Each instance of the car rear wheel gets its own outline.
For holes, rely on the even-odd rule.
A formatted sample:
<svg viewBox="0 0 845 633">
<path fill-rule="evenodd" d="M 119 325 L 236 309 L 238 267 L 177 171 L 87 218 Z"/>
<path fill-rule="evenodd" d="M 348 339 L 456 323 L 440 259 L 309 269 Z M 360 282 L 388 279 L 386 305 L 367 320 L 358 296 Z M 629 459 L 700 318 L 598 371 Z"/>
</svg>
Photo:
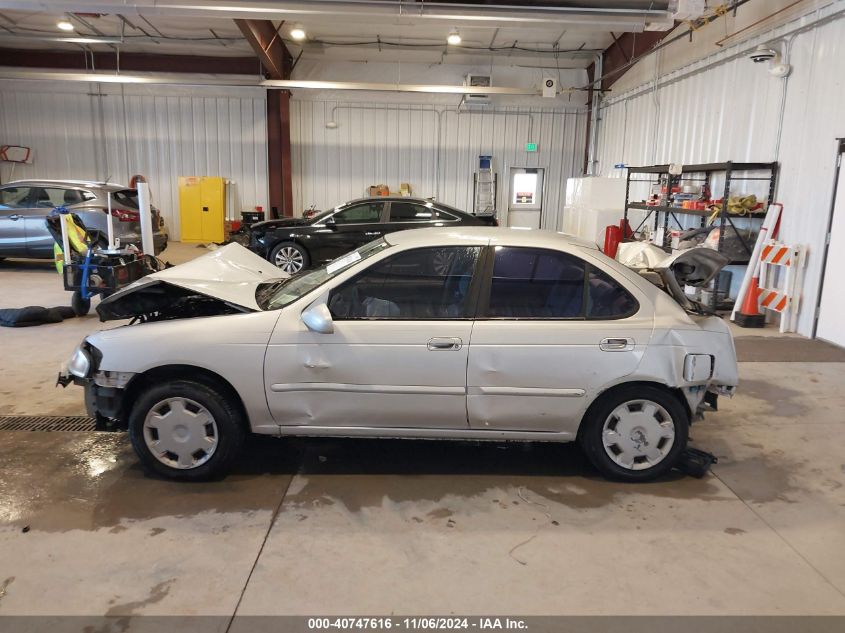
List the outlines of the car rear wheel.
<svg viewBox="0 0 845 633">
<path fill-rule="evenodd" d="M 310 262 L 308 254 L 302 246 L 292 242 L 282 242 L 273 248 L 270 255 L 270 261 L 276 266 L 285 272 L 293 275 L 298 273 L 308 266 Z"/>
<path fill-rule="evenodd" d="M 192 381 L 182 380 L 154 386 L 140 395 L 131 410 L 129 421 L 129 433 L 132 444 L 142 463 L 149 470 L 164 477 L 183 480 L 201 480 L 225 474 L 239 453 L 245 438 L 243 420 L 238 408 L 227 397 L 203 384 Z"/>
<path fill-rule="evenodd" d="M 627 481 L 646 481 L 661 476 L 676 465 L 687 443 L 689 426 L 689 417 L 684 407 L 673 394 L 658 387 L 643 385 L 631 385 L 612 390 L 602 397 L 600 401 L 587 412 L 579 438 L 582 448 L 593 465 L 608 478 Z"/>
</svg>

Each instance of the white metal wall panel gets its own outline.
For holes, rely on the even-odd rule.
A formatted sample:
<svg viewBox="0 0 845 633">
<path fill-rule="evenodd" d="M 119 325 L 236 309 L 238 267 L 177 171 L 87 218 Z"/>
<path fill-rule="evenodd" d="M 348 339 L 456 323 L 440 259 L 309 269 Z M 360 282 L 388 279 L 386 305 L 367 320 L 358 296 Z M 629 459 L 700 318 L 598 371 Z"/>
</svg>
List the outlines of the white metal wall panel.
<svg viewBox="0 0 845 633">
<path fill-rule="evenodd" d="M 89 94 L 77 86 L 46 87 L 43 83 L 0 82 L 0 143 L 25 145 L 34 148 L 34 164 L 15 166 L 14 178 L 96 179 L 127 183 L 133 174 L 144 174 L 150 183 L 154 203 L 161 209 L 172 238 L 179 239 L 178 177 L 190 175 L 221 176 L 232 181 L 229 198 L 234 216 L 257 205 L 267 207 L 266 103 L 263 90 L 246 91 L 246 96 L 196 89 L 161 89 L 155 92 L 107 87 L 100 96 L 94 87 Z M 4 163 L 2 177 L 9 179 L 10 166 Z"/>
<path fill-rule="evenodd" d="M 750 161 L 779 161 L 780 171 L 776 199 L 785 205 L 780 239 L 809 247 L 809 251 L 798 331 L 810 336 L 817 297 L 822 254 L 831 199 L 836 138 L 845 136 L 845 82 L 842 77 L 841 60 L 845 58 L 845 18 L 831 13 L 829 22 L 795 34 L 791 42 L 789 61 L 793 67 L 783 100 L 783 80 L 769 75 L 763 64 L 753 64 L 743 56 L 729 60 L 732 51 L 725 52 L 726 61 L 684 76 L 697 65 L 680 70 L 660 79 L 671 82 L 655 91 L 648 84 L 608 101 L 601 111 L 598 157 L 600 174 L 624 177 L 624 171 L 613 167 L 617 162 L 632 165 L 673 162 Z M 783 109 L 782 133 L 777 153 L 781 105 Z M 760 41 L 769 41 L 774 33 L 761 34 Z M 747 192 L 763 194 L 748 183 Z M 716 59 L 703 60 L 700 66 L 720 61 Z M 841 291 L 845 293 L 845 281 L 840 276 Z M 757 41 L 746 42 L 742 48 L 752 47 Z M 780 29 L 788 35 L 790 24 Z"/>
<path fill-rule="evenodd" d="M 401 182 L 410 182 L 416 196 L 435 196 L 444 202 L 469 211 L 472 207 L 473 175 L 480 155 L 491 154 L 500 180 L 498 206 L 501 218 L 505 217 L 508 169 L 512 166 L 546 168 L 543 228 L 559 229 L 567 178 L 581 173 L 586 123 L 586 113 L 573 111 L 534 111 L 514 108 L 502 113 L 464 113 L 411 104 L 342 104 L 324 101 L 293 100 L 291 114 L 295 213 L 313 205 L 322 210 L 365 194 L 368 186 L 383 183 L 396 190 Z M 538 142 L 539 152 L 525 153 L 525 142 Z M 339 125 L 334 130 L 325 126 L 331 119 Z"/>
</svg>

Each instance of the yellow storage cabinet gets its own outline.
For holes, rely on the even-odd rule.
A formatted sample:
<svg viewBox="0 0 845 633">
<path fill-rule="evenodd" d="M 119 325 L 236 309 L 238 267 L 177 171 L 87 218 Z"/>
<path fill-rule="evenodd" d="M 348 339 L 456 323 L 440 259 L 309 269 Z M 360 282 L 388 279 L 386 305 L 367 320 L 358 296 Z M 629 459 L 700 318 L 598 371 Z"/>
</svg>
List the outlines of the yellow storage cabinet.
<svg viewBox="0 0 845 633">
<path fill-rule="evenodd" d="M 222 242 L 224 238 L 225 204 L 225 180 L 221 177 L 179 177 L 180 222 L 181 230 L 181 241 L 186 242 Z"/>
</svg>

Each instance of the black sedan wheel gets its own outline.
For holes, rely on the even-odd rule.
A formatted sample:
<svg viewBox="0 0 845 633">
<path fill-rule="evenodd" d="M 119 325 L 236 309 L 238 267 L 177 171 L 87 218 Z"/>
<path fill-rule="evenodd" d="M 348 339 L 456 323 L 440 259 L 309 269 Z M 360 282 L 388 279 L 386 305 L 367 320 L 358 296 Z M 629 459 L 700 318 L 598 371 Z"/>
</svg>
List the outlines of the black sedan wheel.
<svg viewBox="0 0 845 633">
<path fill-rule="evenodd" d="M 308 253 L 300 246 L 292 242 L 282 242 L 274 247 L 271 252 L 269 258 L 272 263 L 283 271 L 292 275 L 299 273 L 310 264 Z"/>
</svg>

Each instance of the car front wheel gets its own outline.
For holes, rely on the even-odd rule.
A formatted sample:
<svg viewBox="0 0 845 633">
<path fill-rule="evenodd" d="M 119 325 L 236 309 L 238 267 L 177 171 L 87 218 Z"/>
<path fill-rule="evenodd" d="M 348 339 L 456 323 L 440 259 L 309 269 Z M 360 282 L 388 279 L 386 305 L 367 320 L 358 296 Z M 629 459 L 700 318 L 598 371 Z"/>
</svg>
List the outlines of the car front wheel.
<svg viewBox="0 0 845 633">
<path fill-rule="evenodd" d="M 685 408 L 673 394 L 658 387 L 643 385 L 631 385 L 615 389 L 604 395 L 590 410 L 584 420 L 580 438 L 581 446 L 591 463 L 604 475 L 612 479 L 631 481 L 645 481 L 653 479 L 665 473 L 676 465 L 687 443 L 689 426 L 689 417 Z"/>
<path fill-rule="evenodd" d="M 201 480 L 225 474 L 240 452 L 245 436 L 243 421 L 238 408 L 227 397 L 199 382 L 180 380 L 154 386 L 142 393 L 132 408 L 129 419 L 129 433 L 132 444 L 143 465 L 149 470 L 164 477 L 183 480 Z"/>
<path fill-rule="evenodd" d="M 308 266 L 310 262 L 308 254 L 302 246 L 292 242 L 282 242 L 274 247 L 270 254 L 270 261 L 276 266 L 286 273 L 293 275 L 298 273 Z"/>
</svg>

